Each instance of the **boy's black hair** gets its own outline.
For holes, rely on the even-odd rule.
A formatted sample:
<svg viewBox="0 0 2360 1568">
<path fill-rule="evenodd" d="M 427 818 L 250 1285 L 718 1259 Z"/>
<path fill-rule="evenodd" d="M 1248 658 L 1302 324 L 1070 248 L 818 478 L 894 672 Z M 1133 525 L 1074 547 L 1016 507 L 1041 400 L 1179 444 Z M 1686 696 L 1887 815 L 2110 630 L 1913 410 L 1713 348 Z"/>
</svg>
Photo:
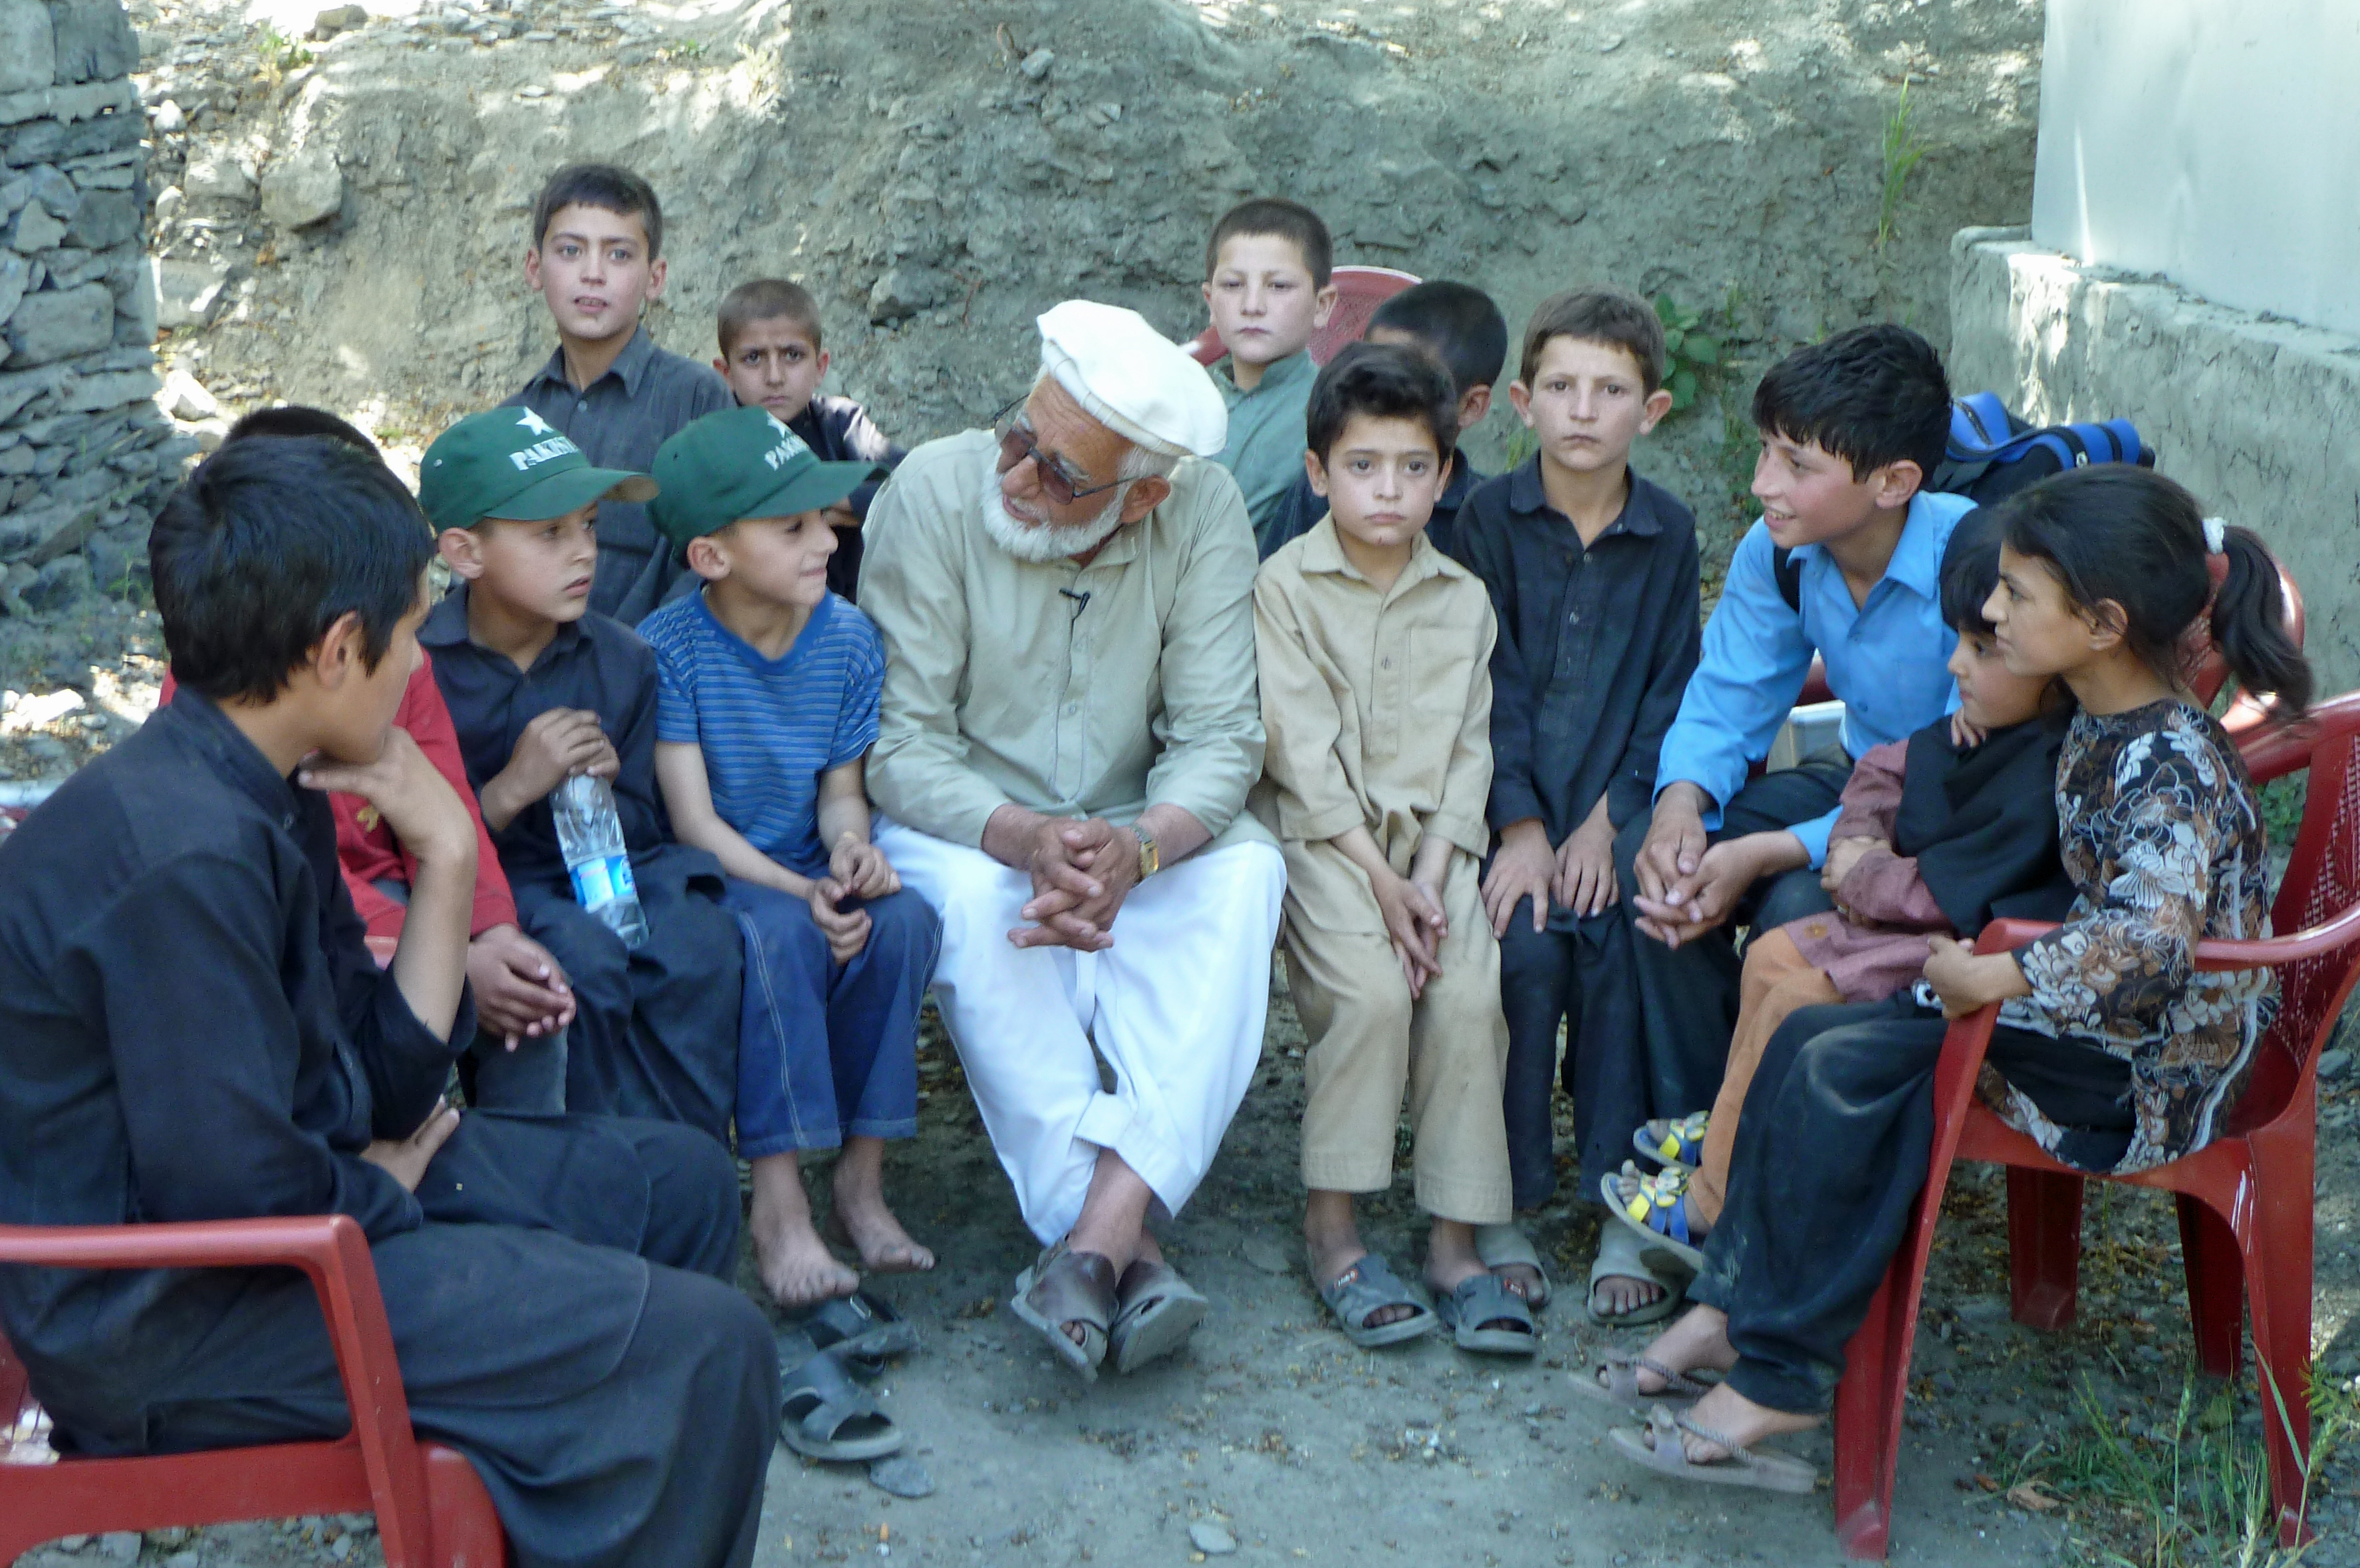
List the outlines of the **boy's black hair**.
<svg viewBox="0 0 2360 1568">
<path fill-rule="evenodd" d="M 731 356 L 737 339 L 752 322 L 784 319 L 805 333 L 815 354 L 824 347 L 818 304 L 805 288 L 786 280 L 759 279 L 737 286 L 722 302 L 717 313 L 716 343 L 724 359 Z"/>
<path fill-rule="evenodd" d="M 310 406 L 288 404 L 255 410 L 236 420 L 224 437 L 223 445 L 258 436 L 322 436 L 338 440 L 381 460 L 381 451 L 374 441 L 352 423 L 329 411 Z"/>
<path fill-rule="evenodd" d="M 1978 509 L 1959 522 L 1945 553 L 1939 574 L 1940 611 L 1946 624 L 1957 632 L 1988 638 L 1995 635 L 1995 626 L 1984 616 L 1983 608 L 1999 581 L 1999 558 L 2005 522 L 1990 509 Z"/>
<path fill-rule="evenodd" d="M 1413 419 L 1425 423 L 1434 435 L 1439 458 L 1449 459 L 1458 435 L 1458 399 L 1448 372 L 1431 353 L 1401 345 L 1359 343 L 1349 345 L 1318 373 L 1306 409 L 1306 443 L 1324 466 L 1352 416 Z"/>
<path fill-rule="evenodd" d="M 1508 346 L 1506 320 L 1496 304 L 1482 290 L 1457 281 L 1429 280 L 1410 287 L 1381 302 L 1368 323 L 1371 332 L 1382 327 L 1411 335 L 1432 349 L 1451 374 L 1457 393 L 1461 399 L 1473 389 L 1495 383 L 1503 367 Z"/>
<path fill-rule="evenodd" d="M 1906 460 L 1919 466 L 1922 487 L 1944 459 L 1950 412 L 1950 389 L 1939 356 L 1926 338 L 1907 327 L 1881 323 L 1852 329 L 1793 352 L 1765 372 L 1754 395 L 1752 411 L 1756 429 L 1802 444 L 1818 446 L 1849 462 L 1856 481 L 1888 465 Z"/>
<path fill-rule="evenodd" d="M 633 172 L 617 165 L 586 162 L 567 165 L 555 171 L 546 181 L 535 203 L 532 214 L 532 244 L 537 249 L 545 243 L 550 225 L 557 213 L 566 206 L 579 204 L 640 219 L 647 237 L 650 260 L 661 256 L 663 224 L 660 203 L 650 183 Z"/>
<path fill-rule="evenodd" d="M 1315 212 L 1301 203 L 1283 198 L 1253 198 L 1233 206 L 1217 221 L 1207 243 L 1204 273 L 1208 281 L 1216 270 L 1220 248 L 1229 239 L 1240 236 L 1272 236 L 1292 242 L 1313 278 L 1316 291 L 1328 288 L 1333 273 L 1333 248 L 1328 228 Z"/>
<path fill-rule="evenodd" d="M 1666 353 L 1664 327 L 1654 307 L 1638 295 L 1623 289 L 1599 285 L 1566 290 L 1547 298 L 1535 309 L 1524 331 L 1518 378 L 1529 387 L 1537 376 L 1543 352 L 1550 340 L 1562 336 L 1610 345 L 1626 351 L 1638 366 L 1644 396 L 1652 396 L 1662 385 Z"/>
<path fill-rule="evenodd" d="M 2314 678 L 2304 655 L 2285 633 L 2284 601 L 2277 565 L 2254 531 L 2238 526 L 2223 530 L 2224 576 L 2215 591 L 2210 572 L 2202 508 L 2184 488 L 2150 469 L 2121 463 L 2066 470 L 2018 491 L 1994 508 L 2011 552 L 2046 563 L 2075 606 L 2089 610 L 2109 600 L 2121 607 L 2125 644 L 2147 668 L 2172 683 L 2184 679 L 2188 634 L 2202 617 L 2212 644 L 2246 694 L 2274 696 L 2276 718 L 2299 718 L 2310 702 Z"/>
<path fill-rule="evenodd" d="M 224 444 L 171 495 L 153 524 L 149 545 L 154 593 L 175 680 L 216 700 L 269 701 L 342 615 L 357 611 L 363 627 L 365 663 L 373 670 L 388 647 L 397 624 L 418 602 L 421 575 L 435 552 L 432 532 L 408 490 L 384 465 L 335 437 L 261 435 Z"/>
</svg>

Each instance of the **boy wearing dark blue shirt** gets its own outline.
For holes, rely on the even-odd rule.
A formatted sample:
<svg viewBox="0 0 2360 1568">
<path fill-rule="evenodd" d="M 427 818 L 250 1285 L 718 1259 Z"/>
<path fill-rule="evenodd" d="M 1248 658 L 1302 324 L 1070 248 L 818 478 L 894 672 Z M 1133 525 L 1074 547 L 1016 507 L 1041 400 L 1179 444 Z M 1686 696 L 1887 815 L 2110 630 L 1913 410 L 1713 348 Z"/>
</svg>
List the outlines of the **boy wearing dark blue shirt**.
<svg viewBox="0 0 2360 1568">
<path fill-rule="evenodd" d="M 477 835 L 463 802 L 393 719 L 414 670 L 432 541 L 414 502 L 383 466 L 328 437 L 257 437 L 226 444 L 166 503 L 150 537 L 156 599 L 180 689 L 137 733 L 82 770 L 0 846 L 0 1224 L 147 1228 L 176 1223 L 333 1214 L 360 1228 L 414 1426 L 461 1449 L 488 1490 L 519 1568 L 584 1563 L 743 1567 L 752 1557 L 780 1399 L 772 1337 L 759 1311 L 732 1287 L 738 1232 L 736 1175 L 719 1147 L 687 1129 L 621 1119 L 451 1112 L 440 1100 L 458 1047 L 475 1034 L 464 970 Z M 67 1450 L 90 1458 L 334 1439 L 353 1424 L 314 1286 L 289 1267 L 71 1269 L 0 1266 L 0 1318 Z M 380 971 L 339 872 L 329 790 L 360 794 L 395 830 L 417 866 L 398 951 Z"/>
<path fill-rule="evenodd" d="M 1572 1097 L 1584 1193 L 1617 1171 L 1650 1101 L 1611 850 L 1617 827 L 1644 814 L 1661 743 L 1698 657 L 1699 553 L 1693 517 L 1684 505 L 1630 468 L 1629 447 L 1667 411 L 1663 326 L 1649 303 L 1622 290 L 1587 287 L 1553 295 L 1532 316 L 1509 400 L 1539 443 L 1525 465 L 1477 488 L 1459 516 L 1457 551 L 1490 590 L 1501 633 L 1491 659 L 1493 777 L 1488 806 L 1495 844 L 1483 885 L 1486 912 L 1502 942 L 1503 1002 L 1511 1036 L 1504 1092 L 1515 1207 L 1528 1211 L 1548 1200 L 1556 1186 L 1551 1107 L 1560 1025 L 1568 1040 L 1561 1077 Z M 1647 1321 L 1671 1309 L 1669 1292 L 1640 1262 L 1635 1237 L 1608 1224 L 1590 1276 L 1589 1310 L 1599 1321 Z M 1541 1288 L 1536 1256 L 1511 1226 L 1479 1237 L 1490 1264 L 1533 1294 Z"/>
<path fill-rule="evenodd" d="M 708 854 L 672 842 L 654 774 L 657 669 L 653 652 L 630 630 L 590 609 L 598 508 L 606 499 L 643 503 L 655 490 L 645 476 L 592 467 L 579 449 L 528 410 L 507 407 L 467 417 L 439 436 L 421 463 L 421 503 L 438 528 L 442 555 L 457 581 L 421 631 L 525 928 L 555 955 L 574 989 L 578 1013 L 566 1036 L 567 1107 L 686 1123 L 726 1143 L 735 1097 L 740 970 L 735 918 L 718 904 L 723 874 Z M 582 773 L 608 780 L 649 933 L 636 948 L 577 900 L 549 800 L 555 790 Z"/>
<path fill-rule="evenodd" d="M 1505 320 L 1489 295 L 1469 284 L 1431 280 L 1404 290 L 1382 302 L 1371 318 L 1364 341 L 1420 348 L 1439 360 L 1453 378 L 1459 435 L 1480 424 L 1491 409 L 1493 384 L 1503 368 L 1508 344 Z M 1326 500 L 1314 490 L 1307 470 L 1298 476 L 1258 534 L 1258 546 L 1264 560 L 1284 544 L 1310 531 L 1328 510 Z M 1469 495 L 1486 477 L 1470 465 L 1460 446 L 1448 484 L 1437 499 L 1426 536 L 1437 548 L 1452 554 L 1456 518 Z"/>
<path fill-rule="evenodd" d="M 716 337 L 721 356 L 713 362 L 741 406 L 760 406 L 781 420 L 820 461 L 865 464 L 890 472 L 906 454 L 875 424 L 860 403 L 849 398 L 817 391 L 830 367 L 816 302 L 802 286 L 781 279 L 760 279 L 740 285 L 725 297 L 718 313 Z M 864 545 L 861 529 L 883 477 L 871 471 L 845 498 L 825 509 L 827 521 L 836 533 L 836 547 L 827 565 L 828 590 L 847 600 L 855 600 Z"/>
<path fill-rule="evenodd" d="M 543 297 L 560 337 L 560 348 L 506 404 L 528 408 L 580 447 L 591 462 L 612 468 L 643 473 L 661 442 L 703 414 L 731 406 L 731 392 L 706 367 L 657 346 L 640 321 L 644 304 L 661 299 L 666 280 L 662 214 L 655 193 L 642 178 L 615 165 L 586 163 L 560 168 L 544 185 L 535 203 L 525 268 L 528 284 Z M 641 501 L 617 498 L 598 514 L 598 561 L 590 608 L 631 626 L 673 592 L 679 574 L 668 550 L 661 547 Z"/>
<path fill-rule="evenodd" d="M 1736 1017 L 1740 971 L 1730 927 L 1769 928 L 1831 907 L 1818 872 L 1855 757 L 1939 720 L 1958 707 L 1948 659 L 1956 639 L 1941 615 L 1940 573 L 1948 543 L 1972 502 L 1922 488 L 1944 456 L 1950 417 L 1950 387 L 1936 352 L 1918 334 L 1891 324 L 1858 327 L 1793 353 L 1765 375 L 1752 406 L 1763 444 L 1752 489 L 1765 511 L 1738 544 L 1654 778 L 1654 810 L 1623 825 L 1615 846 L 1651 1070 L 1652 1116 L 1681 1116 L 1717 1091 Z M 1845 712 L 1841 746 L 1751 781 L 1804 685 L 1815 653 Z"/>
<path fill-rule="evenodd" d="M 729 874 L 725 899 L 743 927 L 747 980 L 740 1024 L 737 1103 L 738 1153 L 752 1163 L 754 1237 L 763 1282 L 781 1302 L 797 1306 L 854 1292 L 859 1277 L 833 1255 L 814 1227 L 798 1156 L 841 1146 L 832 1185 L 835 1211 L 867 1268 L 888 1273 L 930 1268 L 934 1255 L 910 1238 L 883 1200 L 884 1142 L 914 1134 L 916 1019 L 939 942 L 939 920 L 870 841 L 864 759 L 877 737 L 885 659 L 881 638 L 864 614 L 827 588 L 826 572 L 838 535 L 827 514 L 877 473 L 874 464 L 821 462 L 788 426 L 759 407 L 743 407 L 701 419 L 657 454 L 655 521 L 704 586 L 641 623 L 660 665 L 656 773 L 683 842 L 709 850 Z"/>
</svg>

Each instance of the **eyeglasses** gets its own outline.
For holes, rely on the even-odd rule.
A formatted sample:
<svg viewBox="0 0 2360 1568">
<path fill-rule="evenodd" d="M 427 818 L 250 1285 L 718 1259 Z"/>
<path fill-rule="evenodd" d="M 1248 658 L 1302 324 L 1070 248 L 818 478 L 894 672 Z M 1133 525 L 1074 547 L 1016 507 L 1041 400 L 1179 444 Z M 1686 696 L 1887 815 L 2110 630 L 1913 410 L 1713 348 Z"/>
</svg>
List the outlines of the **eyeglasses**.
<svg viewBox="0 0 2360 1568">
<path fill-rule="evenodd" d="M 1000 446 L 997 472 L 1007 475 L 1028 459 L 1032 460 L 1043 488 L 1056 505 L 1068 505 L 1081 499 L 1116 488 L 1125 481 L 1119 479 L 1099 485 L 1087 485 L 1059 458 L 1041 451 L 1031 431 L 1021 422 L 1021 410 L 1031 395 L 1029 390 L 1000 410 L 991 423 Z"/>
</svg>

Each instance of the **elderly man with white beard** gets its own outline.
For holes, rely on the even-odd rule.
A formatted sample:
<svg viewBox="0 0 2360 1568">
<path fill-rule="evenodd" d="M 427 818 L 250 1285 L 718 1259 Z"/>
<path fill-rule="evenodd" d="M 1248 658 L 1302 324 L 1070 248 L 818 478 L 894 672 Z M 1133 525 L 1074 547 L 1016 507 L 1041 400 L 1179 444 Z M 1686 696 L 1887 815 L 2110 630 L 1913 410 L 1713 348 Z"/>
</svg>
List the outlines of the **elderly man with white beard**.
<svg viewBox="0 0 2360 1568">
<path fill-rule="evenodd" d="M 992 1141 L 1043 1253 L 1018 1278 L 1014 1311 L 1087 1378 L 1109 1357 L 1124 1372 L 1180 1346 L 1207 1305 L 1164 1260 L 1147 1221 L 1178 1213 L 1205 1174 L 1258 1063 L 1285 872 L 1275 844 L 1242 807 L 1263 761 L 1251 598 L 1257 556 L 1242 498 L 1229 473 L 1207 459 L 1224 446 L 1226 410 L 1204 371 L 1133 312 L 1076 300 L 1040 316 L 1042 373 L 993 425 L 927 444 L 909 455 L 872 509 L 858 602 L 881 630 L 890 658 L 868 784 L 884 814 L 875 841 L 944 919 L 934 992 Z"/>
</svg>

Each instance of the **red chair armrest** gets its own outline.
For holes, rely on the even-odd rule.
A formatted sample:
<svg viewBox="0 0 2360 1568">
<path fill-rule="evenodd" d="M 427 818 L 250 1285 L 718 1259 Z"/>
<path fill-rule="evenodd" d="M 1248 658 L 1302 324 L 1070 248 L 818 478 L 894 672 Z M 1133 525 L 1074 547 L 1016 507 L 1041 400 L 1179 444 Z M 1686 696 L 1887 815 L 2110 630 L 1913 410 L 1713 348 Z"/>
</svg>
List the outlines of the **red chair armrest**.
<svg viewBox="0 0 2360 1568">
<path fill-rule="evenodd" d="M 350 1215 L 336 1214 L 260 1218 L 204 1223 L 71 1227 L 0 1226 L 0 1263 L 93 1269 L 281 1266 L 301 1269 L 319 1297 L 330 1332 L 389 1562 L 424 1563 L 431 1541 L 423 1468 L 412 1431 L 397 1357 L 365 1234 Z"/>
<path fill-rule="evenodd" d="M 2038 938 L 2059 928 L 2058 924 L 2017 918 L 2000 918 L 1989 922 L 1975 938 L 1974 949 L 1979 956 L 2019 949 Z"/>
</svg>

